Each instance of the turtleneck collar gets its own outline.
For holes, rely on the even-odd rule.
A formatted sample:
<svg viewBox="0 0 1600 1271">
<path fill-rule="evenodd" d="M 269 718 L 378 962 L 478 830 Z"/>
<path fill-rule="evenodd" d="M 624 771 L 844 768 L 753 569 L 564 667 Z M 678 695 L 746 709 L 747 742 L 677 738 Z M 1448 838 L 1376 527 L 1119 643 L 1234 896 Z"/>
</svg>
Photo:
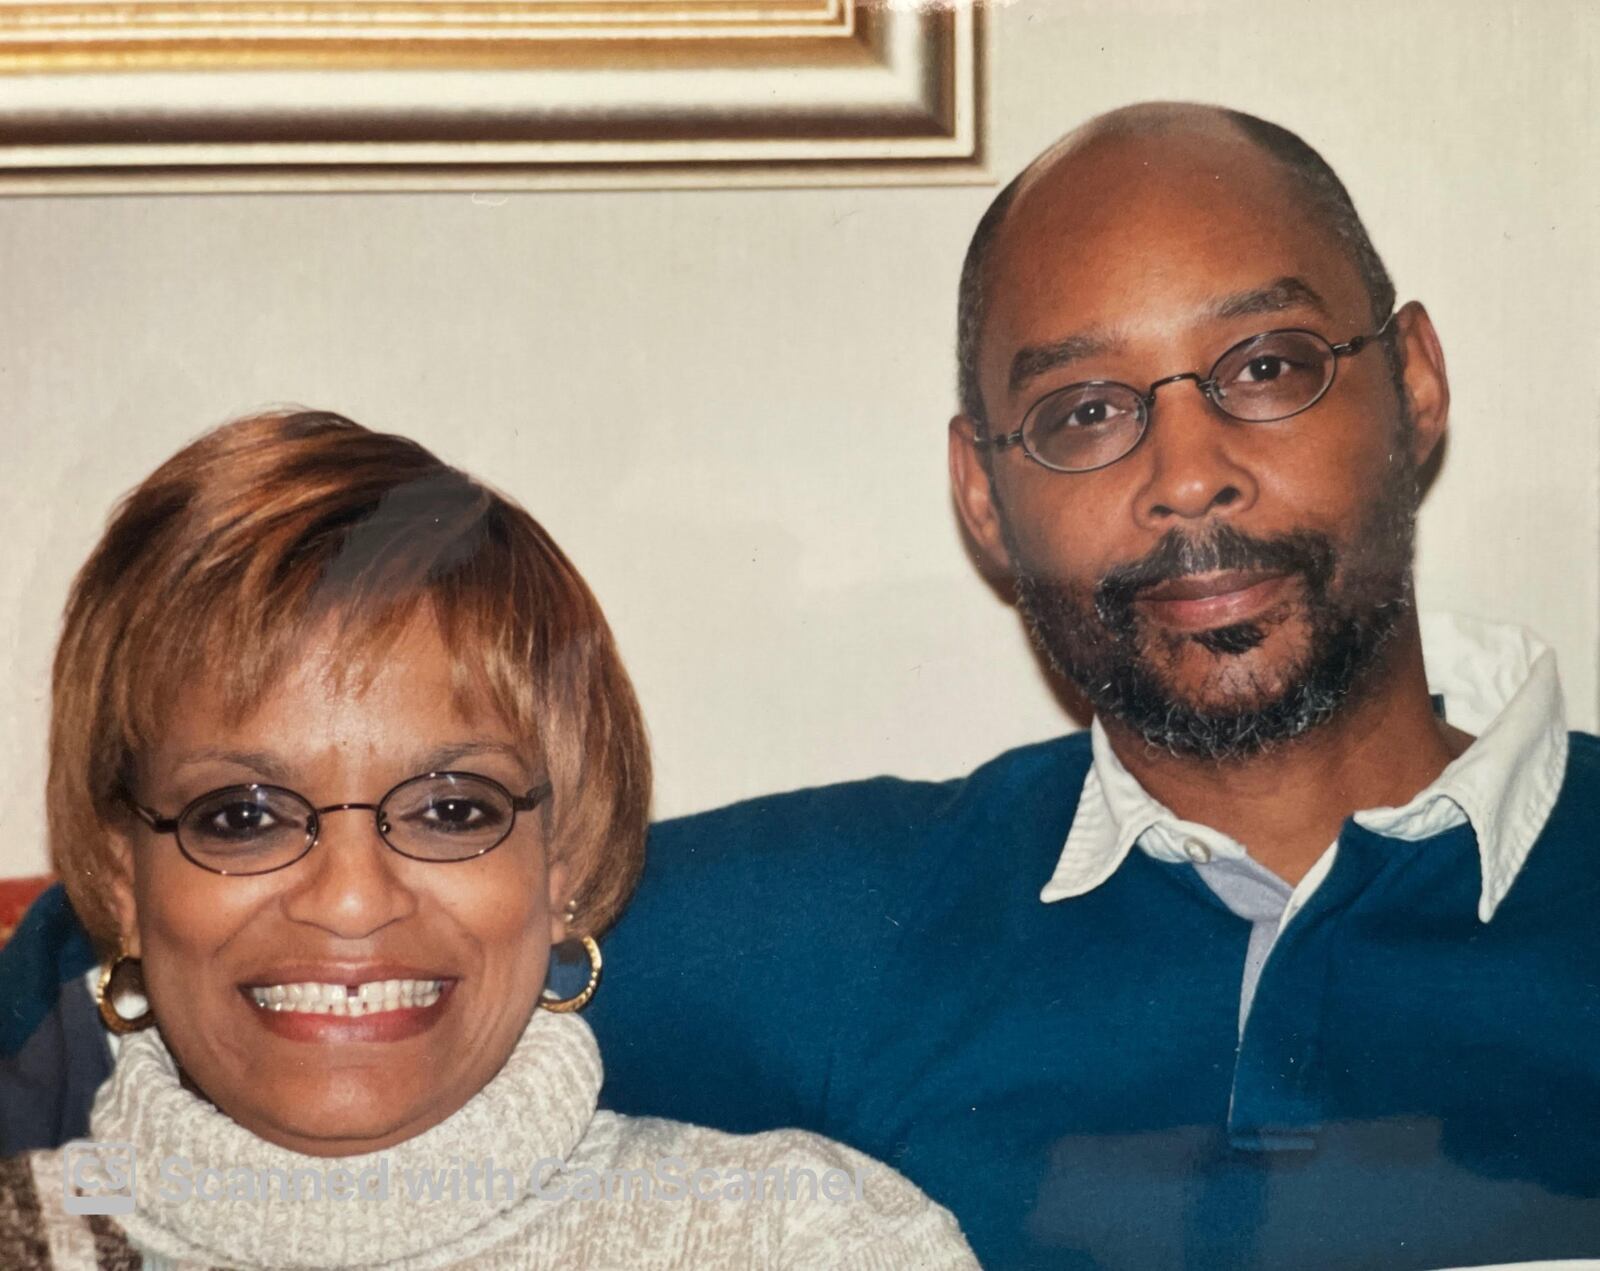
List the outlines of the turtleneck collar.
<svg viewBox="0 0 1600 1271">
<path fill-rule="evenodd" d="M 168 1258 L 248 1268 L 317 1268 L 402 1262 L 409 1266 L 445 1265 L 471 1252 L 485 1229 L 533 1224 L 554 1204 L 527 1188 L 528 1175 L 537 1162 L 565 1161 L 584 1134 L 594 1114 L 603 1071 L 591 1031 L 578 1017 L 537 1010 L 502 1070 L 471 1100 L 439 1125 L 386 1151 L 345 1158 L 308 1157 L 264 1141 L 182 1086 L 174 1059 L 154 1029 L 124 1041 L 114 1072 L 96 1099 L 90 1123 L 95 1140 L 129 1142 L 137 1164 L 137 1207 L 118 1220 L 137 1247 Z M 516 1185 L 470 1191 L 463 1177 L 457 1196 L 412 1198 L 410 1180 L 486 1161 L 508 1171 Z M 163 1161 L 178 1161 L 190 1180 L 210 1168 L 208 1190 L 215 1190 L 241 1167 L 273 1184 L 253 1199 L 185 1199 L 171 1169 L 163 1181 Z M 319 1180 L 331 1179 L 338 1168 L 367 1183 L 361 1197 L 312 1196 L 309 1184 L 287 1200 L 276 1178 L 306 1178 L 295 1171 L 312 1171 Z"/>
</svg>

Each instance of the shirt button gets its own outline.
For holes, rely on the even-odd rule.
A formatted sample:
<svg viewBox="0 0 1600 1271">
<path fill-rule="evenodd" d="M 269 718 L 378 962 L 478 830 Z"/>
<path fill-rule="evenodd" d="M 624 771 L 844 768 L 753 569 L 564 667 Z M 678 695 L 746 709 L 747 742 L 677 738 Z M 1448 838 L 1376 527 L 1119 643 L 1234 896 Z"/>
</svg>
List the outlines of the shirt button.
<svg viewBox="0 0 1600 1271">
<path fill-rule="evenodd" d="M 1203 842 L 1196 838 L 1190 838 L 1185 841 L 1183 849 L 1188 858 L 1196 864 L 1202 864 L 1209 863 L 1212 858 L 1212 852 Z"/>
</svg>

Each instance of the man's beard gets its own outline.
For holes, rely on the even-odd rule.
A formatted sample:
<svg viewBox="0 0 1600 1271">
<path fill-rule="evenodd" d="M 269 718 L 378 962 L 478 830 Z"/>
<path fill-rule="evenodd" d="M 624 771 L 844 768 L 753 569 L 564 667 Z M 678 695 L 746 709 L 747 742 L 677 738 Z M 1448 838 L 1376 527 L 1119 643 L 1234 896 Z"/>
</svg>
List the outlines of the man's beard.
<svg viewBox="0 0 1600 1271">
<path fill-rule="evenodd" d="M 1075 683 L 1094 707 L 1174 755 L 1223 760 L 1244 758 L 1301 735 L 1333 718 L 1363 687 L 1412 601 L 1411 563 L 1419 488 L 1417 467 L 1404 443 L 1398 445 L 1382 484 L 1354 538 L 1342 551 L 1324 534 L 1306 530 L 1260 539 L 1222 522 L 1200 535 L 1171 530 L 1146 557 L 1110 571 L 1091 589 L 1058 582 L 1025 568 L 1007 526 L 1006 537 L 1017 572 L 1018 605 L 1036 641 L 1059 672 Z M 1298 615 L 1291 599 L 1255 619 L 1196 633 L 1150 629 L 1134 606 L 1140 592 L 1174 578 L 1224 570 L 1291 576 L 1301 584 Z M 1264 643 L 1273 624 L 1303 618 L 1307 633 L 1300 656 L 1266 676 L 1244 676 L 1234 660 Z M 1196 650 L 1208 655 L 1223 700 L 1204 704 L 1184 699 L 1161 672 Z"/>
</svg>

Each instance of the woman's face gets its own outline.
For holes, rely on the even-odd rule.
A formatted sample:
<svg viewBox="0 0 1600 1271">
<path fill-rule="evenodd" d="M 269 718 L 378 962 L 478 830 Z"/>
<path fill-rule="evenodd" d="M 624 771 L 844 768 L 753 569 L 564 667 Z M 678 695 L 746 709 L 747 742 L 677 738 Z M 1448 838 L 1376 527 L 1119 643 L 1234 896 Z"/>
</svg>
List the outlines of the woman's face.
<svg viewBox="0 0 1600 1271">
<path fill-rule="evenodd" d="M 550 944 L 560 938 L 564 868 L 547 866 L 542 811 L 518 814 L 512 835 L 484 856 L 445 864 L 407 859 L 386 847 L 370 810 L 329 811 L 311 853 L 278 872 L 254 876 L 218 876 L 186 860 L 173 837 L 140 828 L 129 837 L 133 891 L 123 897 L 128 950 L 142 958 L 145 984 L 164 1039 L 193 1083 L 232 1119 L 269 1141 L 313 1155 L 358 1154 L 403 1142 L 450 1116 L 492 1078 L 516 1044 L 544 985 Z M 431 617 L 414 622 L 367 685 L 336 685 L 337 641 L 325 634 L 246 717 L 227 717 L 219 694 L 200 685 L 176 702 L 160 744 L 143 759 L 136 798 L 162 815 L 174 815 L 194 797 L 223 786 L 256 782 L 287 786 L 318 807 L 350 802 L 374 803 L 399 782 L 429 770 L 450 769 L 484 774 L 520 796 L 544 778 L 501 719 L 489 713 L 462 713 L 453 700 L 449 661 Z M 318 1008 L 359 985 L 395 981 L 398 1002 L 353 1015 Z M 300 984 L 301 1010 L 258 1005 L 261 990 Z"/>
</svg>

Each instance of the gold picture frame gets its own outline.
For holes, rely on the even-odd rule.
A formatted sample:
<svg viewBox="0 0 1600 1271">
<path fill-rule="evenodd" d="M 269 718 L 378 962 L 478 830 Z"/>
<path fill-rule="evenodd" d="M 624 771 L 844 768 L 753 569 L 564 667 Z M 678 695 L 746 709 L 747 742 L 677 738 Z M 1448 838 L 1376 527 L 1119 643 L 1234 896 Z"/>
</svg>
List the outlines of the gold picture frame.
<svg viewBox="0 0 1600 1271">
<path fill-rule="evenodd" d="M 0 193 L 52 193 L 179 190 L 398 189 L 978 182 L 989 179 L 982 162 L 984 15 L 980 4 L 863 3 L 859 0 L 0 0 Z"/>
</svg>

